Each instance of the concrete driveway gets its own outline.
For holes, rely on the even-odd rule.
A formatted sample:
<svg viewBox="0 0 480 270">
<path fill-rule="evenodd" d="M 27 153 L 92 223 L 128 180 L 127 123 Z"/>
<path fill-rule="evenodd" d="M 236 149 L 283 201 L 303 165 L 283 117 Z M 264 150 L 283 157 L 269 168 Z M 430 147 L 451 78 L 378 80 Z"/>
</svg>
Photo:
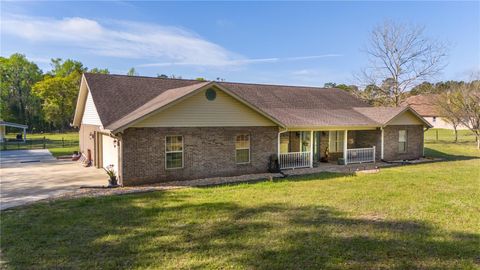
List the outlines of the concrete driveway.
<svg viewBox="0 0 480 270">
<path fill-rule="evenodd" d="M 18 150 L 16 151 L 4 151 L 0 152 L 0 159 L 1 163 L 0 174 L 0 210 L 33 202 L 39 200 L 60 195 L 78 188 L 81 186 L 92 186 L 107 185 L 107 177 L 103 170 L 94 168 L 84 168 L 79 162 L 65 161 L 60 161 L 53 158 L 47 150 Z"/>
</svg>

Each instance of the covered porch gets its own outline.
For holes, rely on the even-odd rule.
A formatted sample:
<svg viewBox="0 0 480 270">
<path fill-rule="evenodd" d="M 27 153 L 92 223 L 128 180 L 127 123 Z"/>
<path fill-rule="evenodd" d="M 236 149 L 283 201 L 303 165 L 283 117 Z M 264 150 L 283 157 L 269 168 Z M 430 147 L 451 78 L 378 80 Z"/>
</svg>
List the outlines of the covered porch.
<svg viewBox="0 0 480 270">
<path fill-rule="evenodd" d="M 334 164 L 346 165 L 349 164 L 372 163 L 382 158 L 383 146 L 383 129 L 377 128 L 362 128 L 355 129 L 320 130 L 293 130 L 280 132 L 278 138 L 278 158 L 280 169 L 309 168 Z"/>
</svg>

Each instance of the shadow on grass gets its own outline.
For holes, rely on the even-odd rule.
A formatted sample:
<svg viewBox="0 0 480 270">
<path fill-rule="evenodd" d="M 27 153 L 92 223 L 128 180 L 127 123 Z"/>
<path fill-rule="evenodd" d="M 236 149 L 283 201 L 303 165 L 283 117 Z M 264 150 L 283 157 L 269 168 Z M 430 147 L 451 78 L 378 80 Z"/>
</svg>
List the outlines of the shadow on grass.
<svg viewBox="0 0 480 270">
<path fill-rule="evenodd" d="M 335 209 L 324 206 L 293 206 L 287 203 L 273 203 L 248 206 L 226 201 L 202 202 L 196 197 L 189 197 L 183 193 L 158 192 L 139 196 L 108 197 L 95 200 L 86 199 L 40 206 L 22 210 L 2 213 L 2 247 L 3 259 L 8 267 L 25 269 L 80 268 L 118 269 L 133 268 L 186 268 L 190 269 L 209 268 L 286 269 L 364 269 L 381 268 L 396 269 L 403 268 L 442 269 L 466 267 L 474 267 L 478 256 L 479 234 L 439 232 L 428 224 L 412 220 L 384 220 L 368 216 L 353 218 Z"/>
<path fill-rule="evenodd" d="M 445 159 L 446 161 L 461 160 L 465 160 L 478 159 L 480 158 L 479 156 L 471 155 L 456 155 L 451 153 L 443 152 L 433 149 L 434 148 L 425 147 L 425 156 Z"/>
</svg>

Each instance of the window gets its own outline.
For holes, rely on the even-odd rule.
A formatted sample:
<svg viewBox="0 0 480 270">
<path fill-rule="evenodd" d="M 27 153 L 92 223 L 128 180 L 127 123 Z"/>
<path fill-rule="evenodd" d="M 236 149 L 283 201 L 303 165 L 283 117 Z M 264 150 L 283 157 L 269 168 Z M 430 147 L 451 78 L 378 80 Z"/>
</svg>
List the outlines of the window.
<svg viewBox="0 0 480 270">
<path fill-rule="evenodd" d="M 402 153 L 406 153 L 407 151 L 407 131 L 405 130 L 399 130 L 399 152 Z"/>
<path fill-rule="evenodd" d="M 344 131 L 330 131 L 329 134 L 329 152 L 334 153 L 339 152 L 343 152 L 344 142 Z"/>
<path fill-rule="evenodd" d="M 166 165 L 166 169 L 184 168 L 183 167 L 183 136 L 166 136 L 165 147 Z"/>
<path fill-rule="evenodd" d="M 247 133 L 242 135 L 238 135 L 237 134 L 235 143 L 236 155 L 236 163 L 238 164 L 245 163 L 249 163 L 250 161 L 250 137 Z"/>
</svg>

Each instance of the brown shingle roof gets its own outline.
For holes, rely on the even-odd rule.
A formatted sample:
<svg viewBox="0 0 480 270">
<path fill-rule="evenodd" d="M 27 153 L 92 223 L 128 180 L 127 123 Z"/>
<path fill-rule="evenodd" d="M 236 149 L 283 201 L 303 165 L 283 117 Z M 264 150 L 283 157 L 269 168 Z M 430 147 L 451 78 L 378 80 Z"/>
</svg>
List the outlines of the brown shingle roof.
<svg viewBox="0 0 480 270">
<path fill-rule="evenodd" d="M 85 77 L 100 118 L 105 127 L 120 119 L 159 95 L 168 90 L 192 85 L 200 83 L 199 81 L 193 80 L 161 79 L 148 77 L 117 75 L 108 75 L 104 74 L 84 73 Z"/>
<path fill-rule="evenodd" d="M 116 130 L 182 97 L 210 84 L 219 86 L 247 103 L 259 111 L 269 116 L 285 126 L 290 127 L 326 127 L 359 126 L 379 126 L 387 122 L 405 108 L 398 108 L 372 107 L 342 89 L 291 86 L 220 82 L 202 82 L 195 80 L 168 79 L 132 76 L 96 74 L 85 73 L 85 77 L 104 128 Z"/>
<path fill-rule="evenodd" d="M 289 127 L 324 126 L 369 126 L 378 124 L 363 115 L 352 110 L 353 107 L 367 107 L 370 106 L 345 91 L 340 89 L 273 85 L 269 85 L 219 82 L 219 84 L 241 97 L 256 107 L 262 110 Z"/>
<path fill-rule="evenodd" d="M 408 106 L 407 105 L 411 107 L 422 116 L 439 116 L 436 101 L 439 96 L 438 94 L 427 94 L 423 95 L 418 95 L 412 96 L 407 98 L 403 104 L 404 106 Z"/>
</svg>

